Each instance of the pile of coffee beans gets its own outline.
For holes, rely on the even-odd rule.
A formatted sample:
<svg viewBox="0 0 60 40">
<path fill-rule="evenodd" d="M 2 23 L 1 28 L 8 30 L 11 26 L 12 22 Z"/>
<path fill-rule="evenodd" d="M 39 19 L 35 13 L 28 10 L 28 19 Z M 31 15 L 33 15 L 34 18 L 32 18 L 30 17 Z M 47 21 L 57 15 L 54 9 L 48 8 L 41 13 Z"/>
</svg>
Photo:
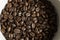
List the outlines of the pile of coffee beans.
<svg viewBox="0 0 60 40">
<path fill-rule="evenodd" d="M 2 11 L 1 15 L 0 16 L 1 30 L 1 31 L 5 37 L 6 39 L 7 40 L 52 40 L 52 36 L 53 38 L 55 31 L 56 33 L 57 27 L 57 14 L 56 14 L 54 6 L 52 5 L 50 1 L 44 0 L 8 0 L 8 2 L 5 7 Z"/>
</svg>

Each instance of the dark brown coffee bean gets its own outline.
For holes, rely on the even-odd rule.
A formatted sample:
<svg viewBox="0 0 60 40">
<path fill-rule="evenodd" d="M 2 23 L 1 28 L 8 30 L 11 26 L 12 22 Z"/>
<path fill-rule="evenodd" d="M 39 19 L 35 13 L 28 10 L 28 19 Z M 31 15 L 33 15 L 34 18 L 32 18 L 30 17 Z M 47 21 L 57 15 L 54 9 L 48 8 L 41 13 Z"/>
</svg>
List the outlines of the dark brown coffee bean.
<svg viewBox="0 0 60 40">
<path fill-rule="evenodd" d="M 26 37 L 26 40 L 29 40 L 29 37 Z"/>
<path fill-rule="evenodd" d="M 26 16 L 30 16 L 30 13 L 26 13 Z"/>
<path fill-rule="evenodd" d="M 17 13 L 15 12 L 14 11 L 13 16 L 17 16 Z"/>
<path fill-rule="evenodd" d="M 38 6 L 36 9 L 36 12 L 40 12 L 38 11 L 40 10 Z"/>
<path fill-rule="evenodd" d="M 26 3 L 25 3 L 27 7 L 28 5 L 27 1 Z"/>
<path fill-rule="evenodd" d="M 1 30 L 2 33 L 5 33 L 5 29 L 3 27 Z"/>
<path fill-rule="evenodd" d="M 19 39 L 22 40 L 24 40 L 24 38 Z"/>
<path fill-rule="evenodd" d="M 19 40 L 20 39 L 20 35 L 18 33 L 16 36 L 16 40 Z"/>
<path fill-rule="evenodd" d="M 18 29 L 14 29 L 14 33 L 20 33 L 20 30 Z"/>
<path fill-rule="evenodd" d="M 9 15 L 9 19 L 13 19 L 13 16 L 11 15 Z"/>
<path fill-rule="evenodd" d="M 22 30 L 25 31 L 27 29 L 24 27 L 22 27 Z"/>
<path fill-rule="evenodd" d="M 6 13 L 4 16 L 4 19 L 7 19 L 8 17 L 8 15 Z"/>
<path fill-rule="evenodd" d="M 9 2 L 7 5 L 7 8 L 11 8 L 12 6 L 11 2 L 10 4 Z"/>
<path fill-rule="evenodd" d="M 8 27 L 8 32 L 11 31 L 11 27 Z"/>
<path fill-rule="evenodd" d="M 18 16 L 21 16 L 22 13 L 20 12 L 19 11 Z"/>
<path fill-rule="evenodd" d="M 33 22 L 32 24 L 32 28 L 35 28 L 35 24 Z"/>
<path fill-rule="evenodd" d="M 9 38 L 13 38 L 13 34 L 9 34 Z"/>
<path fill-rule="evenodd" d="M 34 37 L 35 35 L 36 34 L 32 32 L 31 31 L 30 36 Z"/>
</svg>

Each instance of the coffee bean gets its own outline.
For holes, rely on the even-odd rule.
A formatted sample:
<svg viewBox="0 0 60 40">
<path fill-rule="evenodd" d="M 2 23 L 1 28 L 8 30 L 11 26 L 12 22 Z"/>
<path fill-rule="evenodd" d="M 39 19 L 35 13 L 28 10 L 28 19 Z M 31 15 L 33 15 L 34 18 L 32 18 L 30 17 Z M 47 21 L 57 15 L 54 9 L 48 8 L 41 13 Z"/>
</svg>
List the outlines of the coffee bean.
<svg viewBox="0 0 60 40">
<path fill-rule="evenodd" d="M 21 12 L 17 15 L 20 16 L 21 16 L 22 13 Z"/>
<path fill-rule="evenodd" d="M 34 23 L 37 23 L 38 19 L 37 21 L 37 18 L 33 18 Z"/>
<path fill-rule="evenodd" d="M 17 16 L 17 13 L 15 12 L 14 11 L 13 16 Z"/>
<path fill-rule="evenodd" d="M 18 29 L 14 29 L 14 33 L 20 33 L 20 30 Z"/>
<path fill-rule="evenodd" d="M 11 27 L 9 27 L 8 30 L 8 32 L 11 31 Z"/>
<path fill-rule="evenodd" d="M 0 21 L 2 19 L 3 15 L 0 15 Z"/>
<path fill-rule="evenodd" d="M 11 19 L 9 19 L 9 22 L 13 22 L 13 20 Z"/>
<path fill-rule="evenodd" d="M 34 40 L 34 38 L 31 39 Z"/>
<path fill-rule="evenodd" d="M 5 29 L 2 28 L 1 31 L 3 33 L 5 33 Z"/>
<path fill-rule="evenodd" d="M 35 9 L 35 7 L 32 7 L 31 10 L 34 11 Z"/>
<path fill-rule="evenodd" d="M 29 37 L 26 37 L 26 40 L 29 40 Z"/>
<path fill-rule="evenodd" d="M 13 34 L 9 34 L 9 38 L 13 38 Z"/>
<path fill-rule="evenodd" d="M 36 34 L 32 32 L 31 31 L 30 36 L 34 37 L 35 35 Z"/>
<path fill-rule="evenodd" d="M 26 6 L 28 6 L 28 3 L 26 1 Z"/>
<path fill-rule="evenodd" d="M 33 22 L 32 24 L 32 28 L 35 28 L 35 24 Z"/>
<path fill-rule="evenodd" d="M 11 2 L 10 4 L 9 2 L 7 5 L 7 8 L 11 8 L 12 6 Z"/>
<path fill-rule="evenodd" d="M 16 24 L 12 24 L 13 27 L 16 27 Z"/>
<path fill-rule="evenodd" d="M 38 18 L 40 15 L 40 13 L 37 13 Z"/>
<path fill-rule="evenodd" d="M 30 16 L 30 13 L 26 13 L 26 16 Z"/>
<path fill-rule="evenodd" d="M 18 33 L 16 36 L 16 40 L 20 39 L 20 35 Z"/>
<path fill-rule="evenodd" d="M 11 15 L 9 15 L 9 19 L 13 19 L 13 16 Z"/>
<path fill-rule="evenodd" d="M 24 27 L 22 27 L 22 30 L 25 31 L 27 29 Z"/>
<path fill-rule="evenodd" d="M 7 19 L 8 17 L 9 16 L 5 14 L 4 17 L 4 19 Z"/>
<path fill-rule="evenodd" d="M 36 12 L 40 12 L 38 11 L 40 10 L 38 6 L 36 9 Z"/>
</svg>

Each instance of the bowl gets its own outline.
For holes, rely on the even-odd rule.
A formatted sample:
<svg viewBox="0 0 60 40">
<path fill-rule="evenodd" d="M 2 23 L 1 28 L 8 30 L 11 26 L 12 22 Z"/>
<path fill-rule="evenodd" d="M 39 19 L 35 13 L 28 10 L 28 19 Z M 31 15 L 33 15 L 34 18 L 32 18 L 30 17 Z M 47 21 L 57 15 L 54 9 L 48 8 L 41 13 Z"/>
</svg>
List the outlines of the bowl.
<svg viewBox="0 0 60 40">
<path fill-rule="evenodd" d="M 52 2 L 51 3 L 55 6 L 57 14 L 58 14 L 58 28 L 57 32 L 56 32 L 54 37 L 53 40 L 60 40 L 60 20 L 59 22 L 60 18 L 60 0 L 48 0 Z M 2 8 L 3 10 L 8 0 L 0 0 L 0 15 L 2 10 Z M 1 34 L 1 30 L 0 31 L 0 40 L 6 40 L 2 33 Z M 1 25 L 0 28 L 1 29 Z"/>
</svg>

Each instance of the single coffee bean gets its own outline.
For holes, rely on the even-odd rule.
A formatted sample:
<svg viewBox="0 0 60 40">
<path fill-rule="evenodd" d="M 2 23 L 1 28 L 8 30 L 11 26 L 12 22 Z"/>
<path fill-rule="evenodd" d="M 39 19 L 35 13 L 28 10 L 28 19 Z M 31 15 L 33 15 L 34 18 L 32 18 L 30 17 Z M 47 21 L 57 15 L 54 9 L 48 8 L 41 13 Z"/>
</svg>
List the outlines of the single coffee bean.
<svg viewBox="0 0 60 40">
<path fill-rule="evenodd" d="M 14 29 L 14 33 L 20 33 L 20 30 L 18 29 Z"/>
</svg>

